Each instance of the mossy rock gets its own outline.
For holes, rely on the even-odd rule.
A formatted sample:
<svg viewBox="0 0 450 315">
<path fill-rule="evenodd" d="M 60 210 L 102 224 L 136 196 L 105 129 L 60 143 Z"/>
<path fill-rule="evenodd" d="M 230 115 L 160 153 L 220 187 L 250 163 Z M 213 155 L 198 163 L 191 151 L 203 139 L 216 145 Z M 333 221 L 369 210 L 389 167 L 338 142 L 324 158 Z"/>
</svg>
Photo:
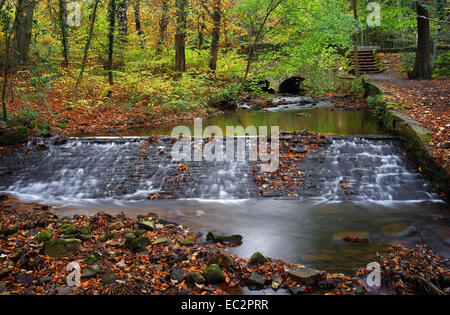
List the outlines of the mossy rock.
<svg viewBox="0 0 450 315">
<path fill-rule="evenodd" d="M 100 265 L 94 264 L 96 265 L 89 265 L 86 270 L 82 273 L 81 277 L 84 278 L 92 278 L 96 276 L 100 273 L 102 269 Z"/>
<path fill-rule="evenodd" d="M 116 235 L 115 233 L 111 233 L 107 234 L 99 238 L 99 241 L 104 242 L 108 241 L 109 240 L 114 239 Z"/>
<path fill-rule="evenodd" d="M 101 261 L 102 258 L 96 254 L 92 254 L 94 255 L 90 255 L 86 258 L 85 263 L 88 265 L 92 265 L 100 261 Z"/>
<path fill-rule="evenodd" d="M 141 229 L 150 230 L 151 230 L 151 231 L 155 229 L 155 224 L 153 222 L 144 220 L 144 221 L 139 222 L 139 226 Z"/>
<path fill-rule="evenodd" d="M 203 271 L 203 275 L 205 279 L 205 282 L 210 284 L 217 283 L 221 283 L 225 282 L 225 277 L 219 265 L 215 264 L 205 268 Z"/>
<path fill-rule="evenodd" d="M 234 244 L 241 244 L 242 242 L 243 237 L 240 235 L 223 236 L 219 235 L 214 231 L 210 231 L 207 235 L 206 238 L 208 241 L 212 241 L 217 243 Z"/>
<path fill-rule="evenodd" d="M 122 235 L 125 239 L 127 243 L 131 243 L 133 241 L 138 237 L 135 232 L 131 231 L 127 231 L 122 234 Z"/>
<path fill-rule="evenodd" d="M 131 242 L 131 248 L 134 250 L 143 250 L 151 243 L 149 238 L 145 236 L 140 236 Z"/>
<path fill-rule="evenodd" d="M 14 227 L 10 227 L 0 230 L 0 235 L 4 235 L 6 236 L 14 234 L 18 231 L 18 227 L 16 226 L 12 226 Z"/>
<path fill-rule="evenodd" d="M 88 235 L 90 234 L 90 227 L 88 226 L 82 226 L 78 228 L 78 232 L 81 234 Z"/>
<path fill-rule="evenodd" d="M 66 235 L 74 235 L 78 233 L 78 232 L 77 228 L 69 224 L 63 224 L 59 229 L 60 233 Z"/>
<path fill-rule="evenodd" d="M 259 252 L 255 252 L 251 257 L 249 263 L 250 266 L 254 266 L 261 265 L 265 264 L 267 261 L 266 257 L 264 256 Z"/>
<path fill-rule="evenodd" d="M 170 238 L 160 238 L 156 240 L 155 243 L 157 245 L 162 244 L 166 244 L 170 243 Z"/>
<path fill-rule="evenodd" d="M 53 232 L 50 230 L 46 230 L 41 232 L 34 237 L 34 241 L 35 240 L 39 242 L 44 242 L 50 240 L 53 236 Z"/>
<path fill-rule="evenodd" d="M 178 239 L 177 240 L 177 241 L 180 245 L 187 246 L 193 245 L 192 241 L 188 239 L 184 239 L 180 238 Z"/>
<path fill-rule="evenodd" d="M 105 285 L 115 284 L 117 280 L 121 280 L 121 277 L 117 275 L 110 272 L 104 272 L 106 273 L 102 276 L 101 281 L 102 284 Z"/>
<path fill-rule="evenodd" d="M 44 251 L 45 255 L 52 257 L 62 256 L 66 256 L 70 254 L 76 254 L 79 250 L 81 245 L 81 241 L 77 239 L 54 239 L 56 240 L 51 240 L 46 242 L 45 244 Z"/>
<path fill-rule="evenodd" d="M 0 136 L 0 146 L 8 146 L 15 145 L 19 143 L 28 136 L 28 132 L 27 128 L 23 127 L 18 127 L 14 128 L 9 128 L 1 131 Z"/>
<path fill-rule="evenodd" d="M 186 281 L 193 284 L 202 284 L 205 282 L 205 278 L 200 274 L 196 272 L 189 272 L 186 276 Z"/>
</svg>

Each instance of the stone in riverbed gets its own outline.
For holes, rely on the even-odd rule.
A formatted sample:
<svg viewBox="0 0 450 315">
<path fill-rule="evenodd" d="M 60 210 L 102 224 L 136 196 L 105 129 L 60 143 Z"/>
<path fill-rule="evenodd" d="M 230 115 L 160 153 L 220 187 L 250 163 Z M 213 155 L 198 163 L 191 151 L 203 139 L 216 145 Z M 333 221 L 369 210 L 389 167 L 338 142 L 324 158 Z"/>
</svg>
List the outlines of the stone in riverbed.
<svg viewBox="0 0 450 315">
<path fill-rule="evenodd" d="M 318 284 L 325 274 L 323 271 L 316 270 L 308 267 L 300 266 L 296 266 L 295 268 L 289 269 L 286 270 L 289 278 L 294 279 L 292 280 L 298 281 L 304 284 L 310 285 L 314 285 Z"/>
<path fill-rule="evenodd" d="M 153 222 L 149 221 L 142 221 L 140 222 L 139 223 L 139 227 L 142 229 L 147 230 L 151 230 L 151 231 L 155 229 L 155 224 Z"/>
<path fill-rule="evenodd" d="M 110 272 L 104 272 L 106 273 L 102 276 L 101 281 L 102 284 L 107 285 L 116 283 L 117 280 L 121 280 L 121 277 L 117 275 Z"/>
<path fill-rule="evenodd" d="M 163 244 L 168 244 L 170 243 L 170 239 L 168 238 L 159 238 L 161 239 L 157 239 L 155 242 L 156 245 Z"/>
<path fill-rule="evenodd" d="M 5 267 L 6 268 L 1 268 L 0 271 L 0 278 L 4 277 L 10 273 L 10 269 Z"/>
<path fill-rule="evenodd" d="M 179 282 L 183 281 L 186 277 L 186 275 L 185 271 L 179 268 L 173 268 L 171 272 L 171 279 Z"/>
<path fill-rule="evenodd" d="M 209 241 L 211 241 L 219 243 L 237 244 L 242 244 L 242 239 L 244 238 L 240 235 L 222 236 L 218 235 L 215 231 L 211 231 L 207 234 L 206 239 Z"/>
<path fill-rule="evenodd" d="M 10 227 L 0 230 L 0 235 L 3 235 L 8 236 L 14 234 L 18 231 L 18 227 L 17 226 L 14 226 Z"/>
<path fill-rule="evenodd" d="M 81 241 L 77 239 L 56 239 L 54 240 L 46 241 L 44 251 L 45 255 L 52 257 L 63 256 L 65 256 L 69 254 L 73 254 L 77 253 L 80 248 L 81 244 Z"/>
<path fill-rule="evenodd" d="M 192 241 L 188 239 L 184 239 L 180 238 L 176 240 L 178 241 L 177 242 L 181 245 L 188 246 L 193 245 Z"/>
<path fill-rule="evenodd" d="M 82 273 L 81 277 L 84 278 L 90 278 L 94 277 L 101 272 L 101 266 L 96 264 L 97 265 L 92 265 L 88 266 L 86 270 Z"/>
<path fill-rule="evenodd" d="M 187 282 L 194 284 L 201 284 L 205 282 L 205 281 L 204 277 L 200 274 L 196 272 L 189 272 L 186 277 Z"/>
<path fill-rule="evenodd" d="M 110 226 L 110 229 L 113 230 L 119 230 L 125 227 L 126 226 L 122 223 L 124 222 L 119 221 L 114 223 L 113 222 Z"/>
<path fill-rule="evenodd" d="M 296 285 L 298 286 L 290 287 L 289 287 L 288 291 L 293 295 L 299 295 L 304 293 L 305 291 L 305 289 L 300 285 Z"/>
<path fill-rule="evenodd" d="M 215 264 L 205 268 L 203 271 L 203 275 L 205 279 L 205 282 L 210 284 L 215 283 L 221 283 L 225 282 L 225 277 L 220 267 L 216 264 Z"/>
<path fill-rule="evenodd" d="M 260 287 L 264 286 L 265 282 L 265 281 L 264 277 L 259 274 L 253 271 L 248 279 L 249 283 L 258 287 Z"/>
<path fill-rule="evenodd" d="M 254 266 L 266 264 L 267 260 L 260 252 L 255 252 L 251 257 L 249 262 L 249 266 Z"/>
<path fill-rule="evenodd" d="M 140 236 L 131 242 L 131 248 L 134 250 L 143 250 L 151 243 L 149 238 L 145 236 Z"/>
<path fill-rule="evenodd" d="M 68 224 L 65 224 L 59 228 L 60 233 L 64 234 L 65 235 L 73 235 L 77 234 L 78 231 L 76 227 L 73 226 Z"/>
</svg>

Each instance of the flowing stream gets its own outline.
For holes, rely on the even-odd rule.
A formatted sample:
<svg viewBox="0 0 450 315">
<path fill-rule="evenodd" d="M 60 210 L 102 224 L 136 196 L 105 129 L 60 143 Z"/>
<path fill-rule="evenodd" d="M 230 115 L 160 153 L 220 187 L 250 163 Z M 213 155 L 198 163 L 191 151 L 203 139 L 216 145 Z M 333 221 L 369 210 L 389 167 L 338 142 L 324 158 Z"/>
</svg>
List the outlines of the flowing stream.
<svg viewBox="0 0 450 315">
<path fill-rule="evenodd" d="M 211 123 L 221 126 L 230 125 L 283 125 L 282 129 L 309 129 L 337 135 L 331 144 L 305 159 L 298 170 L 306 174 L 298 188 L 298 198 L 262 198 L 251 172 L 253 166 L 248 161 L 214 162 L 187 162 L 188 168 L 182 181 L 171 180 L 180 174 L 175 169 L 180 163 L 172 161 L 170 137 L 160 138 L 155 144 L 143 147 L 144 137 L 72 139 L 64 145 L 53 145 L 51 140 L 45 140 L 40 151 L 32 144 L 0 158 L 0 191 L 8 193 L 26 202 L 38 202 L 56 206 L 56 212 L 62 215 L 93 214 L 101 210 L 118 213 L 123 211 L 133 216 L 143 213 L 154 212 L 168 219 L 204 232 L 213 229 L 226 234 L 243 234 L 243 245 L 228 250 L 246 258 L 257 250 L 268 256 L 332 271 L 352 273 L 373 260 L 376 252 L 385 252 L 391 244 L 396 243 L 411 246 L 422 240 L 446 258 L 450 253 L 450 225 L 448 219 L 448 205 L 442 202 L 403 151 L 403 140 L 391 136 L 380 126 L 370 112 L 364 111 L 351 112 L 335 111 L 327 107 L 303 108 L 304 103 L 262 112 L 243 109 L 233 113 L 203 121 L 205 126 Z M 347 234 L 369 239 L 370 243 L 350 244 L 341 240 Z M 148 200 L 153 193 L 162 196 L 164 200 Z M 161 130 L 150 133 L 165 134 L 169 133 Z M 150 131 L 138 131 L 143 135 L 149 135 Z M 305 112 L 310 116 L 296 115 Z"/>
</svg>

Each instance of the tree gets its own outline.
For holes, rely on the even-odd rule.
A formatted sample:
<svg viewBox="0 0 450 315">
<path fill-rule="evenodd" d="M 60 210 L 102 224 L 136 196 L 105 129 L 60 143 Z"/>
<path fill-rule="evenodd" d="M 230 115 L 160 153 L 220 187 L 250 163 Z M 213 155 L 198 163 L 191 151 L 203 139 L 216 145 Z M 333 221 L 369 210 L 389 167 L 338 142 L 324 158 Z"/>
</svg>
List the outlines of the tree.
<svg viewBox="0 0 450 315">
<path fill-rule="evenodd" d="M 19 65 L 24 65 L 28 58 L 30 42 L 31 42 L 32 30 L 33 19 L 34 11 L 37 1 L 31 0 L 18 0 L 16 10 L 16 16 L 17 22 L 15 26 L 14 47 L 14 58 Z"/>
<path fill-rule="evenodd" d="M 95 0 L 93 7 L 92 13 L 90 17 L 91 24 L 90 25 L 88 38 L 85 46 L 84 51 L 83 57 L 82 66 L 79 73 L 78 79 L 77 79 L 73 93 L 73 97 L 72 101 L 74 104 L 77 100 L 77 95 L 82 79 L 85 68 L 87 62 L 88 54 L 90 48 L 90 44 L 93 36 L 93 32 L 97 15 L 97 11 L 99 2 L 101 0 Z"/>
<path fill-rule="evenodd" d="M 169 1 L 167 0 L 162 0 L 161 9 L 161 14 L 159 20 L 159 37 L 157 45 L 157 53 L 159 53 L 162 51 L 162 47 L 166 44 L 167 34 L 167 30 L 169 23 L 169 19 L 168 15 L 170 7 L 169 6 Z"/>
<path fill-rule="evenodd" d="M 16 7 L 15 17 L 13 26 L 11 22 L 12 18 L 11 10 L 12 12 L 12 7 L 8 2 L 4 9 L 5 1 L 0 2 L 0 16 L 2 21 L 4 25 L 3 29 L 5 40 L 5 51 L 3 67 L 3 73 L 2 92 L 1 96 L 2 108 L 3 115 L 2 116 L 3 121 L 7 122 L 8 115 L 6 103 L 6 92 L 8 81 L 8 74 L 10 66 L 10 60 L 9 56 L 12 37 L 13 32 L 18 21 L 18 7 Z"/>
<path fill-rule="evenodd" d="M 113 86 L 114 83 L 112 69 L 113 64 L 114 44 L 115 23 L 116 17 L 116 2 L 115 0 L 111 0 L 109 1 L 108 10 L 108 62 L 107 66 L 108 74 L 109 86 Z M 108 97 L 112 93 L 111 90 L 108 93 Z"/>
<path fill-rule="evenodd" d="M 211 18 L 213 23 L 211 43 L 210 48 L 210 52 L 209 69 L 211 73 L 215 73 L 217 66 L 218 55 L 219 49 L 221 23 L 222 9 L 222 0 L 213 0 L 210 4 L 212 7 L 212 13 L 209 9 L 205 2 L 203 0 L 202 5 L 207 13 L 209 14 Z"/>
<path fill-rule="evenodd" d="M 413 72 L 408 73 L 408 77 L 411 79 L 419 79 L 423 80 L 430 79 L 432 75 L 430 58 L 431 56 L 431 50 L 429 12 L 427 7 L 428 1 L 423 1 L 424 3 L 417 1 L 415 5 L 416 5 L 417 18 L 417 29 L 418 33 L 417 44 L 417 48 Z"/>
<path fill-rule="evenodd" d="M 123 43 L 127 42 L 128 28 L 128 20 L 127 16 L 128 4 L 128 0 L 117 0 L 119 1 L 117 7 L 117 16 L 119 28 L 119 38 L 122 43 Z"/>
<path fill-rule="evenodd" d="M 186 13 L 187 0 L 176 0 L 176 23 L 175 46 L 175 71 L 179 73 L 179 75 L 186 71 L 185 43 L 186 37 L 186 31 L 187 11 Z"/>
<path fill-rule="evenodd" d="M 136 31 L 139 37 L 142 37 L 144 34 L 142 29 L 140 11 L 140 0 L 136 0 L 133 7 L 134 8 L 135 24 Z"/>
<path fill-rule="evenodd" d="M 66 0 L 58 0 L 59 6 L 59 22 L 61 30 L 61 39 L 62 51 L 63 61 L 62 66 L 66 68 L 69 64 L 68 55 L 68 39 L 69 35 L 67 21 L 67 9 Z"/>
<path fill-rule="evenodd" d="M 358 54 L 359 40 L 359 32 L 354 33 L 353 47 L 353 51 L 354 67 L 355 75 L 356 77 L 360 77 L 360 70 Z M 358 0 L 351 0 L 352 2 L 352 6 L 353 14 L 355 21 L 358 21 L 357 1 Z"/>
</svg>

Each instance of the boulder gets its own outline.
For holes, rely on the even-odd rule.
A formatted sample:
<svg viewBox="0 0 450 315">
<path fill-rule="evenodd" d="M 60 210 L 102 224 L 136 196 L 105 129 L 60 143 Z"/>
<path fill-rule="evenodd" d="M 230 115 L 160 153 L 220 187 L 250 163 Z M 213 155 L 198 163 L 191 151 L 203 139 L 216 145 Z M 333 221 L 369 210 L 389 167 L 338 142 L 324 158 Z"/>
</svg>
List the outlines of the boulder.
<svg viewBox="0 0 450 315">
<path fill-rule="evenodd" d="M 205 268 L 203 271 L 203 275 L 205 279 L 205 282 L 210 284 L 215 283 L 221 283 L 225 282 L 225 277 L 219 265 L 215 264 Z"/>
<path fill-rule="evenodd" d="M 100 265 L 96 264 L 94 265 L 89 265 L 86 270 L 82 273 L 81 277 L 84 278 L 90 278 L 94 277 L 100 273 L 102 269 Z"/>
<path fill-rule="evenodd" d="M 105 285 L 114 284 L 115 284 L 117 280 L 121 280 L 121 277 L 117 275 L 107 271 L 108 272 L 105 272 L 101 279 L 101 283 Z"/>
<path fill-rule="evenodd" d="M 151 230 L 151 231 L 155 229 L 155 224 L 153 222 L 149 221 L 143 221 L 139 222 L 139 228 L 146 230 Z"/>
<path fill-rule="evenodd" d="M 140 236 L 131 242 L 131 248 L 134 250 L 143 250 L 151 243 L 149 238 L 145 236 Z"/>
<path fill-rule="evenodd" d="M 314 285 L 318 284 L 325 274 L 323 271 L 316 270 L 308 267 L 300 266 L 296 266 L 296 267 L 289 269 L 286 270 L 289 277 L 294 280 L 309 285 Z"/>
<path fill-rule="evenodd" d="M 206 239 L 209 241 L 211 241 L 219 243 L 234 244 L 241 244 L 242 242 L 243 237 L 240 235 L 222 236 L 218 235 L 215 231 L 211 231 L 207 234 Z"/>
<path fill-rule="evenodd" d="M 260 287 L 264 286 L 265 282 L 265 281 L 264 277 L 259 274 L 253 271 L 248 279 L 249 283 L 256 286 Z"/>
<path fill-rule="evenodd" d="M 69 254 L 73 254 L 77 253 L 80 248 L 81 244 L 81 241 L 77 239 L 54 239 L 56 240 L 51 240 L 46 242 L 45 244 L 44 251 L 45 255 L 52 257 L 63 256 L 65 256 Z"/>
<path fill-rule="evenodd" d="M 126 226 L 122 223 L 124 222 L 118 221 L 116 222 L 111 224 L 110 227 L 111 230 L 119 230 L 125 227 Z"/>
<path fill-rule="evenodd" d="M 186 276 L 187 283 L 188 282 L 194 284 L 201 284 L 205 282 L 205 278 L 200 274 L 196 272 L 189 272 Z"/>
<path fill-rule="evenodd" d="M 14 226 L 10 227 L 0 230 L 0 235 L 4 235 L 6 236 L 14 234 L 18 231 L 18 227 L 17 226 Z"/>
<path fill-rule="evenodd" d="M 155 243 L 157 245 L 162 244 L 166 244 L 170 243 L 170 239 L 168 238 L 160 238 L 156 240 Z"/>
<path fill-rule="evenodd" d="M 173 268 L 171 272 L 171 279 L 175 281 L 181 282 L 182 281 L 186 278 L 186 274 L 185 271 L 179 268 Z"/>
<path fill-rule="evenodd" d="M 251 257 L 249 262 L 249 266 L 254 266 L 266 264 L 267 260 L 260 252 L 255 252 Z"/>
</svg>

